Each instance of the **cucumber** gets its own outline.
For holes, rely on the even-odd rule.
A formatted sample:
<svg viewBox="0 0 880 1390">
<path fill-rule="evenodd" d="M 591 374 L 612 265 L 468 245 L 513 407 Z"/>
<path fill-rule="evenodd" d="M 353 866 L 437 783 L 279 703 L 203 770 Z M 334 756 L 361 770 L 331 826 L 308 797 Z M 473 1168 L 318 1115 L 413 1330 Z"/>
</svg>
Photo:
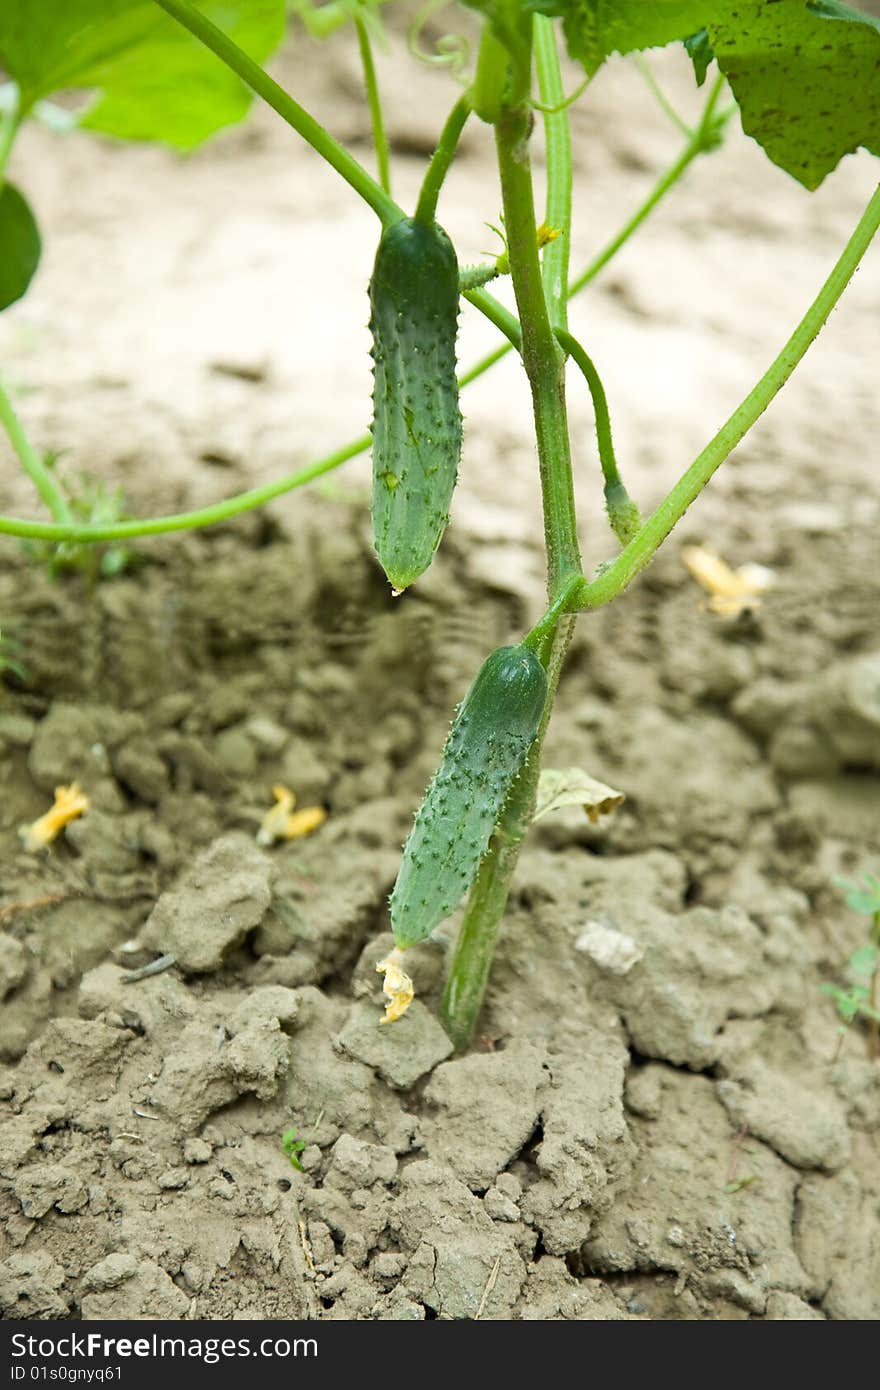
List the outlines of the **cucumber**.
<svg viewBox="0 0 880 1390">
<path fill-rule="evenodd" d="M 459 302 L 458 262 L 452 243 L 441 227 L 403 218 L 386 229 L 380 241 L 370 285 L 374 372 L 372 444 L 372 511 L 375 547 L 380 561 L 395 591 L 403 590 L 428 568 L 446 527 L 461 454 L 462 422 L 459 406 L 455 351 Z"/>
<path fill-rule="evenodd" d="M 539 727 L 547 696 L 547 676 L 535 653 L 522 645 L 499 647 L 485 660 L 459 708 L 447 739 L 439 769 L 432 780 L 404 848 L 403 862 L 390 899 L 392 929 L 397 946 L 405 948 L 427 937 L 438 924 L 453 911 L 473 881 L 513 781 L 522 768 Z"/>
</svg>

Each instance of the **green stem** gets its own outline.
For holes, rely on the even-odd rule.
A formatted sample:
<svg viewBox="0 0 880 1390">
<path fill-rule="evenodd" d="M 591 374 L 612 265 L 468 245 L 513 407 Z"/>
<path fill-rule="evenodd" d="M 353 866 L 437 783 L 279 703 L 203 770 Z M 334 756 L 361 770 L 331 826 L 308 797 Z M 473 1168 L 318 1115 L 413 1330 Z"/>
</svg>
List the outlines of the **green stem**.
<svg viewBox="0 0 880 1390">
<path fill-rule="evenodd" d="M 441 134 L 438 144 L 429 164 L 420 192 L 415 213 L 416 219 L 429 225 L 434 222 L 439 194 L 456 152 L 462 130 L 472 109 L 468 95 L 464 93 L 454 105 Z"/>
<path fill-rule="evenodd" d="M 8 160 L 21 120 L 17 96 L 17 92 L 9 109 L 0 113 L 0 189 L 1 191 L 5 180 L 5 171 Z"/>
<path fill-rule="evenodd" d="M 666 97 L 659 85 L 648 63 L 641 53 L 635 53 L 636 66 L 662 111 L 678 130 L 686 136 L 690 136 L 691 130 Z"/>
<path fill-rule="evenodd" d="M 584 377 L 591 395 L 595 418 L 598 449 L 603 474 L 606 484 L 622 484 L 614 450 L 607 399 L 601 379 L 593 362 L 579 342 L 569 332 L 557 328 L 557 340 L 579 369 Z"/>
<path fill-rule="evenodd" d="M 522 335 L 520 325 L 516 317 L 508 310 L 484 288 L 462 290 L 463 297 L 480 310 L 504 335 L 508 340 L 508 350 L 513 349 L 520 352 L 522 343 Z M 474 379 L 472 374 L 469 379 Z"/>
<path fill-rule="evenodd" d="M 546 649 L 548 641 L 553 635 L 560 619 L 566 614 L 571 612 L 584 582 L 574 575 L 562 588 L 539 620 L 529 631 L 522 640 L 522 644 L 539 653 Z"/>
<path fill-rule="evenodd" d="M 134 519 L 103 525 L 47 524 L 0 517 L 0 532 L 37 540 L 81 543 L 110 541 L 198 528 L 225 521 L 238 514 L 265 504 L 277 497 L 332 470 L 369 447 L 371 436 L 365 435 L 324 458 L 272 483 L 251 490 L 199 510 L 146 520 Z"/>
<path fill-rule="evenodd" d="M 537 782 L 532 776 L 532 769 L 540 764 L 540 749 L 533 746 L 534 764 L 531 756 L 515 785 L 471 889 L 450 964 L 441 1004 L 440 1018 L 444 1029 L 459 1052 L 468 1046 L 481 1009 L 497 936 L 506 908 L 512 878 L 521 844 L 534 808 Z"/>
<path fill-rule="evenodd" d="M 543 116 L 547 172 L 547 191 L 545 220 L 548 226 L 558 230 L 561 234 L 544 248 L 542 260 L 542 279 L 551 322 L 555 328 L 567 328 L 567 292 L 571 238 L 572 186 L 571 140 L 568 113 L 565 108 L 563 86 L 553 22 L 543 15 L 536 15 L 534 28 L 535 60 L 541 98 L 547 109 Z"/>
<path fill-rule="evenodd" d="M 663 541 L 706 485 L 714 473 L 754 424 L 792 374 L 825 323 L 851 278 L 880 224 L 880 190 L 878 186 L 838 260 L 821 289 L 787 342 L 765 373 L 618 557 L 593 581 L 585 582 L 579 597 L 579 607 L 596 608 L 614 599 L 650 560 Z"/>
<path fill-rule="evenodd" d="M 0 382 L 0 421 L 8 436 L 23 469 L 32 481 L 44 503 L 58 523 L 67 524 L 70 520 L 70 512 L 67 502 L 40 455 L 30 442 L 13 408 L 6 391 Z"/>
<path fill-rule="evenodd" d="M 99 534 L 87 526 L 61 527 L 0 516 L 0 533 L 43 540 L 82 542 L 132 538 L 211 524 L 256 507 L 336 467 L 370 447 L 370 434 L 365 434 L 328 457 L 271 484 L 271 497 L 261 487 L 205 509 L 153 519 L 134 519 L 118 524 L 125 528 L 121 536 L 115 528 L 98 528 Z M 692 161 L 707 145 L 699 138 L 699 127 L 693 138 L 661 177 L 648 196 L 620 231 L 568 286 L 570 299 L 593 280 L 642 224 L 661 200 L 681 178 Z M 519 345 L 519 326 L 515 318 L 488 294 L 477 306 L 485 314 L 492 305 L 493 312 L 488 315 L 509 339 L 479 359 L 458 378 L 462 388 L 476 380 Z M 723 83 L 719 81 L 707 104 L 701 126 L 707 124 Z"/>
<path fill-rule="evenodd" d="M 391 193 L 389 150 L 369 32 L 361 13 L 355 13 L 355 22 L 370 114 L 380 185 L 387 195 Z"/>
<path fill-rule="evenodd" d="M 526 106 L 507 113 L 495 127 L 499 169 L 512 280 L 522 332 L 522 359 L 531 388 L 541 480 L 548 567 L 548 587 L 551 599 L 571 574 L 581 572 L 573 490 L 566 407 L 564 358 L 557 343 L 545 301 L 537 243 L 533 191 L 528 146 L 532 117 Z"/>
<path fill-rule="evenodd" d="M 381 185 L 374 180 L 358 161 L 282 88 L 246 53 L 188 0 L 153 0 L 156 4 L 184 27 L 233 71 L 334 168 L 377 214 L 385 226 L 402 217 L 401 210 Z"/>
<path fill-rule="evenodd" d="M 579 368 L 587 383 L 594 410 L 599 457 L 604 479 L 604 492 L 606 507 L 611 527 L 623 547 L 638 533 L 643 523 L 637 504 L 633 502 L 620 476 L 613 444 L 607 399 L 603 385 L 594 364 L 579 342 L 565 330 L 557 329 L 556 336 L 563 348 Z"/>
<path fill-rule="evenodd" d="M 498 278 L 501 273 L 496 263 L 459 267 L 459 283 L 462 293 L 482 287 Z"/>
<path fill-rule="evenodd" d="M 509 354 L 513 349 L 513 342 L 509 339 L 481 358 L 468 369 L 459 376 L 459 387 L 464 388 L 480 377 L 500 360 Z"/>
</svg>

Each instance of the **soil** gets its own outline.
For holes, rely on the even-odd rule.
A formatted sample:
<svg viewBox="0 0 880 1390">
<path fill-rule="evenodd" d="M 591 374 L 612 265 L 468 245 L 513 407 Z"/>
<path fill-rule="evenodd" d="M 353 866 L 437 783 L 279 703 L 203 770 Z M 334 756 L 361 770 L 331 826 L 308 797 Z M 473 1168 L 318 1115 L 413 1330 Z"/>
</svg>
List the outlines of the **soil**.
<svg viewBox="0 0 880 1390">
<path fill-rule="evenodd" d="M 100 584 L 79 573 L 56 581 L 11 542 L 0 550 L 0 626 L 20 643 L 24 680 L 8 673 L 0 697 L 0 1037 L 0 1311 L 29 1318 L 594 1319 L 873 1319 L 880 1313 L 880 1068 L 858 1023 L 843 1038 L 822 982 L 840 982 L 866 923 L 846 907 L 833 876 L 877 866 L 880 781 L 876 340 L 880 258 L 872 254 L 800 372 L 637 584 L 617 603 L 579 622 L 546 753 L 549 767 L 581 766 L 628 797 L 599 827 L 572 809 L 536 826 L 523 854 L 478 1036 L 469 1054 L 455 1058 L 435 1014 L 453 920 L 411 955 L 418 1000 L 402 1022 L 381 1030 L 378 961 L 388 948 L 387 899 L 412 811 L 437 759 L 452 708 L 486 651 L 521 632 L 543 609 L 538 496 L 523 380 L 510 359 L 468 393 L 466 454 L 451 527 L 432 572 L 394 601 L 371 555 L 364 460 L 233 525 L 137 546 L 138 563 Z M 369 410 L 365 287 L 376 237 L 369 214 L 266 112 L 184 162 L 164 152 L 28 131 L 15 158 L 46 232 L 46 261 L 32 292 L 0 325 L 0 343 L 28 429 L 69 468 L 122 486 L 133 514 L 178 511 L 281 474 L 364 429 Z M 852 158 L 812 197 L 768 165 L 740 133 L 702 162 L 573 310 L 571 322 L 605 372 L 621 457 L 643 503 L 652 506 L 763 368 L 826 274 L 876 178 L 868 159 Z M 612 63 L 573 114 L 580 185 L 572 261 L 578 266 L 636 205 L 677 147 L 635 71 Z M 402 200 L 409 201 L 450 97 L 449 76 L 412 65 L 398 40 L 382 59 Z M 315 55 L 301 38 L 277 66 L 304 101 L 368 158 L 354 49 L 344 34 Z M 776 572 L 760 608 L 734 621 L 708 613 L 680 555 L 695 540 Z M 474 260 L 498 211 L 486 133 L 473 129 L 443 205 L 444 222 Z M 614 551 L 598 510 L 589 406 L 571 381 L 584 546 L 591 565 Z M 312 838 L 261 849 L 255 833 L 280 781 L 329 814 Z M 17 830 L 47 810 L 54 786 L 77 780 L 92 805 L 44 854 L 26 854 Z M 29 489 L 3 454 L 2 511 L 36 515 Z M 663 54 L 656 69 L 685 105 L 697 105 L 683 64 Z M 494 339 L 470 313 L 462 323 L 463 362 Z M 125 975 L 166 951 L 178 965 L 131 983 Z M 289 1129 L 305 1143 L 297 1172 L 281 1147 Z"/>
</svg>

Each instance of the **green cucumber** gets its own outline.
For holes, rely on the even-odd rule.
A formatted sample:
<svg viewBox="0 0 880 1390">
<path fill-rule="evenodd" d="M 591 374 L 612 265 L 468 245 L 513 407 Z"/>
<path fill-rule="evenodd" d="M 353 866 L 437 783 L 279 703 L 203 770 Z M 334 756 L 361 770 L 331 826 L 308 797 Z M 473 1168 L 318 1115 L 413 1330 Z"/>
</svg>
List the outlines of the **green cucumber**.
<svg viewBox="0 0 880 1390">
<path fill-rule="evenodd" d="M 523 766 L 537 732 L 547 698 L 547 676 L 534 651 L 520 645 L 499 647 L 485 660 L 457 712 L 444 748 L 441 764 L 428 789 L 405 846 L 402 865 L 390 899 L 391 923 L 396 944 L 404 949 L 425 938 L 456 907 L 474 879 L 513 782 Z"/>
<path fill-rule="evenodd" d="M 386 228 L 380 241 L 370 285 L 374 372 L 372 443 L 373 484 L 372 509 L 375 546 L 380 561 L 395 591 L 403 590 L 428 568 L 446 527 L 461 454 L 462 422 L 459 408 L 455 350 L 459 304 L 458 262 L 451 242 L 440 226 L 405 218 Z"/>
</svg>

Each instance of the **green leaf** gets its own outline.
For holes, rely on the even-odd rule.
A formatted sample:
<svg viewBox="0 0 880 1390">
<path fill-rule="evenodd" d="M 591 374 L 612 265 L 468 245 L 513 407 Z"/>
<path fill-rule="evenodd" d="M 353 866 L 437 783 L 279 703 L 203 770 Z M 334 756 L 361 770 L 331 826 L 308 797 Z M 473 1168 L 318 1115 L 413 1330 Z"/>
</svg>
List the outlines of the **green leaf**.
<svg viewBox="0 0 880 1390">
<path fill-rule="evenodd" d="M 863 146 L 880 155 L 880 27 L 875 20 L 851 10 L 843 17 L 830 17 L 827 1 L 820 12 L 799 0 L 777 0 L 772 4 L 754 0 L 726 0 L 708 22 L 708 34 L 718 61 L 740 106 L 743 130 L 757 140 L 771 159 L 809 189 L 815 189 L 845 155 Z"/>
<path fill-rule="evenodd" d="M 221 128 L 244 117 L 252 97 L 246 87 L 224 64 L 149 0 L 21 0 L 3 0 L 0 9 L 0 63 L 20 87 L 22 111 L 28 112 L 36 102 L 62 88 L 97 89 L 99 96 L 79 124 L 86 128 L 123 138 L 160 141 L 180 150 L 190 150 Z M 262 62 L 280 42 L 284 32 L 285 0 L 205 0 L 197 6 L 255 59 Z"/>
<path fill-rule="evenodd" d="M 0 188 L 0 310 L 5 309 L 24 295 L 36 270 L 40 258 L 41 242 L 38 228 L 29 204 L 17 188 L 6 181 Z"/>
<path fill-rule="evenodd" d="M 834 881 L 837 886 L 844 890 L 846 903 L 854 911 L 862 915 L 872 916 L 880 911 L 880 881 L 872 874 L 864 872 L 860 883 L 841 876 L 835 876 Z"/>
<path fill-rule="evenodd" d="M 878 948 L 871 943 L 865 943 L 854 952 L 849 959 L 849 968 L 853 976 L 857 979 L 865 979 L 870 980 L 877 971 L 878 965 Z"/>
<path fill-rule="evenodd" d="M 569 53 L 591 73 L 614 51 L 623 54 L 680 40 L 687 41 L 699 82 L 713 52 L 737 99 L 744 130 L 762 146 L 769 158 L 809 189 L 815 189 L 844 156 L 862 146 L 880 155 L 880 20 L 833 0 L 653 0 L 525 0 L 526 5 L 561 17 Z"/>
<path fill-rule="evenodd" d="M 697 86 L 702 87 L 705 81 L 708 69 L 715 57 L 709 38 L 707 30 L 703 28 L 696 33 L 684 39 L 684 46 L 693 64 Z"/>
</svg>

